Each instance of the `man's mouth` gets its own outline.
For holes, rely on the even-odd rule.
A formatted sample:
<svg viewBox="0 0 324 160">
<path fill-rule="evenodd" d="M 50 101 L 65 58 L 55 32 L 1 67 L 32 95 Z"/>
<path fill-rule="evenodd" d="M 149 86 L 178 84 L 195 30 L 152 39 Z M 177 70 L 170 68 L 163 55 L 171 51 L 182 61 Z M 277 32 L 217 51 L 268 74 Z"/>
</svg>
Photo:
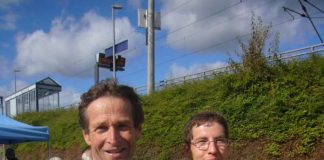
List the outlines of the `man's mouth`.
<svg viewBox="0 0 324 160">
<path fill-rule="evenodd" d="M 106 152 L 111 153 L 119 153 L 123 151 L 125 149 L 120 148 L 118 149 L 111 149 L 106 151 Z"/>
<path fill-rule="evenodd" d="M 207 160 L 218 160 L 218 158 L 216 157 L 208 157 Z"/>
<path fill-rule="evenodd" d="M 118 157 L 122 155 L 125 150 L 125 148 L 118 148 L 116 149 L 112 149 L 106 150 L 106 154 L 107 152 L 110 156 L 114 157 Z"/>
</svg>

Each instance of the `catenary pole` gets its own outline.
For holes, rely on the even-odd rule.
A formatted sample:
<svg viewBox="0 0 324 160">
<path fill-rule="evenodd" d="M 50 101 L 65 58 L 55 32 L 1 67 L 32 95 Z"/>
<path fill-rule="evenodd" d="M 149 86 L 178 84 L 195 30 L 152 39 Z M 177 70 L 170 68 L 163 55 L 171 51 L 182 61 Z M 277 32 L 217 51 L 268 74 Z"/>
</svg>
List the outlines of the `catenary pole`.
<svg viewBox="0 0 324 160">
<path fill-rule="evenodd" d="M 154 76 L 155 78 L 154 71 L 154 0 L 148 0 L 148 14 L 147 21 L 148 39 L 148 48 L 147 46 L 148 51 L 148 55 L 147 72 L 147 93 L 148 95 L 154 92 Z"/>
</svg>

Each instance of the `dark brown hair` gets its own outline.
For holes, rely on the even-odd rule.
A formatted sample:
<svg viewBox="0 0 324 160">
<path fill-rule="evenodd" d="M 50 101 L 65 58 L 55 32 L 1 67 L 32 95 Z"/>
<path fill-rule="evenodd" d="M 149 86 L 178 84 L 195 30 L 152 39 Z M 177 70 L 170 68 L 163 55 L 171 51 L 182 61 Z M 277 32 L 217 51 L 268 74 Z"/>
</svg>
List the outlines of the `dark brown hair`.
<svg viewBox="0 0 324 160">
<path fill-rule="evenodd" d="M 82 129 L 87 132 L 89 131 L 88 125 L 88 121 L 86 113 L 86 109 L 87 109 L 90 103 L 99 98 L 104 96 L 115 97 L 130 101 L 131 106 L 131 110 L 132 116 L 134 123 L 134 127 L 138 129 L 140 126 L 144 121 L 144 115 L 141 104 L 139 96 L 136 93 L 131 87 L 123 85 L 119 85 L 115 82 L 117 81 L 109 80 L 105 80 L 98 83 L 92 87 L 85 93 L 81 96 L 81 100 L 78 110 L 79 108 L 79 123 Z"/>
<path fill-rule="evenodd" d="M 191 118 L 187 123 L 184 130 L 184 142 L 186 147 L 190 146 L 192 138 L 193 138 L 192 132 L 192 128 L 195 126 L 199 126 L 208 123 L 212 123 L 214 122 L 219 124 L 222 126 L 223 126 L 225 134 L 225 138 L 228 138 L 229 135 L 227 123 L 224 117 L 223 117 L 217 113 L 213 112 L 201 112 L 203 113 L 199 113 L 191 117 Z"/>
</svg>

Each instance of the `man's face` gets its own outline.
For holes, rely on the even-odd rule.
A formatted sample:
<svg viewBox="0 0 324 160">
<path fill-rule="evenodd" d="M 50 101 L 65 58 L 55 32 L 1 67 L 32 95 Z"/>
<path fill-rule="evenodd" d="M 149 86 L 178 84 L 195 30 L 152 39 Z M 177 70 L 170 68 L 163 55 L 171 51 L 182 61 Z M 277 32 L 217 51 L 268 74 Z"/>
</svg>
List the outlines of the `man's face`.
<svg viewBox="0 0 324 160">
<path fill-rule="evenodd" d="M 86 111 L 86 114 L 88 118 L 88 124 L 89 132 L 83 131 L 83 135 L 86 142 L 91 148 L 92 160 L 130 160 L 134 152 L 135 147 L 135 143 L 141 134 L 140 128 L 135 128 L 131 112 L 131 104 L 127 101 L 120 98 L 105 96 L 107 97 L 101 97 L 90 103 Z"/>
<path fill-rule="evenodd" d="M 190 150 L 192 155 L 192 159 L 195 160 L 221 160 L 225 159 L 226 155 L 227 145 L 227 140 L 225 137 L 224 128 L 219 123 L 213 122 L 212 123 L 208 123 L 198 126 L 194 126 L 192 129 L 192 143 L 190 146 Z M 226 143 L 226 145 L 223 144 Z M 201 144 L 206 144 L 204 145 Z"/>
</svg>

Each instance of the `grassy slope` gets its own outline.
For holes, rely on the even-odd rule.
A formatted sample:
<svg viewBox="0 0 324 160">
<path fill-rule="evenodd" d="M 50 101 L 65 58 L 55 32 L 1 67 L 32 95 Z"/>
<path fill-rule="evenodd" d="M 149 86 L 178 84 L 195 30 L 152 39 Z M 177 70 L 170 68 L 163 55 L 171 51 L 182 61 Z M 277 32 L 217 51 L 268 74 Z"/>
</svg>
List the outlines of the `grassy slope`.
<svg viewBox="0 0 324 160">
<path fill-rule="evenodd" d="M 135 159 L 180 159 L 184 153 L 182 146 L 182 130 L 185 123 L 192 114 L 205 110 L 217 111 L 226 117 L 230 126 L 231 148 L 231 159 L 271 159 L 275 158 L 286 159 L 323 159 L 324 139 L 324 99 L 324 58 L 314 57 L 306 61 L 290 63 L 281 67 L 273 67 L 274 76 L 266 81 L 257 81 L 252 78 L 239 75 L 225 75 L 214 79 L 187 83 L 183 85 L 171 87 L 147 97 L 143 97 L 145 116 L 145 121 L 142 138 L 138 143 Z M 30 114 L 16 117 L 20 120 L 37 125 L 46 125 L 50 126 L 51 141 L 53 152 L 69 159 L 79 155 L 81 149 L 84 145 L 77 123 L 77 111 L 72 109 L 67 111 L 61 110 L 39 114 Z M 21 144 L 17 148 L 22 158 L 27 156 L 31 159 L 40 155 L 35 155 L 45 144 L 31 143 Z"/>
</svg>

